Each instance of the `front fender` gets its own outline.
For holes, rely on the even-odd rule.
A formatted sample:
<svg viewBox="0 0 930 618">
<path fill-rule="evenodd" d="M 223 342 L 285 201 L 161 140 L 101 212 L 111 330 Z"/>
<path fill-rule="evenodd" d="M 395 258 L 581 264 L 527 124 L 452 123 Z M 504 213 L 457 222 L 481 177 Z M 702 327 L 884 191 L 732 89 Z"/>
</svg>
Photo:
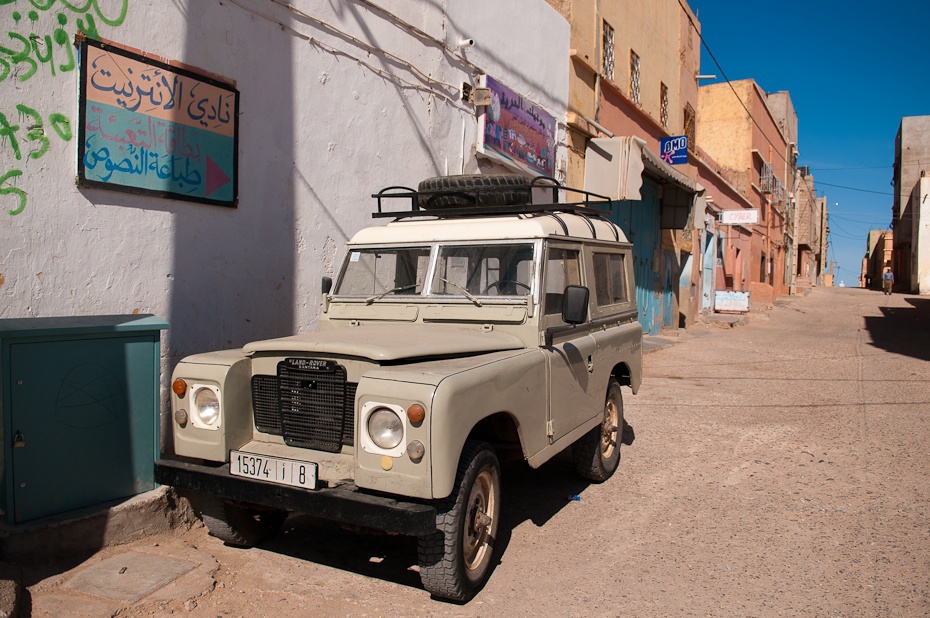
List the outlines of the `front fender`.
<svg viewBox="0 0 930 618">
<path fill-rule="evenodd" d="M 548 414 L 545 358 L 539 350 L 533 349 L 512 356 L 485 363 L 445 377 L 437 386 L 432 405 L 430 444 L 432 455 L 432 493 L 434 498 L 443 498 L 452 493 L 460 456 L 466 440 L 475 426 L 483 419 L 499 412 L 508 412 L 515 420 L 525 458 L 548 446 L 546 427 Z"/>
</svg>

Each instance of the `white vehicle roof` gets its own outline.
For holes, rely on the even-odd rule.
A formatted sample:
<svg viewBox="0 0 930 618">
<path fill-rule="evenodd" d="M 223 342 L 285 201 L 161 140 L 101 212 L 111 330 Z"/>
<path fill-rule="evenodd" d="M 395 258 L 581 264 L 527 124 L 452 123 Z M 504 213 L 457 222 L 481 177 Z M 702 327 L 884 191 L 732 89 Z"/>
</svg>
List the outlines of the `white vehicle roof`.
<svg viewBox="0 0 930 618">
<path fill-rule="evenodd" d="M 434 219 L 406 219 L 391 222 L 386 225 L 364 228 L 353 236 L 348 244 L 355 245 L 410 243 L 417 244 L 445 241 L 485 241 L 567 237 L 618 242 L 628 242 L 620 227 L 606 220 L 569 213 L 546 213 L 535 215 L 524 215 L 461 217 Z"/>
</svg>

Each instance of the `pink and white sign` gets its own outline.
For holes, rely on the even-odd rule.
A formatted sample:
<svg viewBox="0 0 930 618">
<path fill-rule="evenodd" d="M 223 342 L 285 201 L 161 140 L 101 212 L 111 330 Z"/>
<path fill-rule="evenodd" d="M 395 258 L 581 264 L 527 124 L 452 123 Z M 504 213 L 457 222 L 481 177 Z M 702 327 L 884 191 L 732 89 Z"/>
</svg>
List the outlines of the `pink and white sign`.
<svg viewBox="0 0 930 618">
<path fill-rule="evenodd" d="M 759 222 L 760 209 L 741 209 L 739 210 L 725 210 L 720 213 L 719 219 L 721 224 L 728 225 L 755 224 Z"/>
</svg>

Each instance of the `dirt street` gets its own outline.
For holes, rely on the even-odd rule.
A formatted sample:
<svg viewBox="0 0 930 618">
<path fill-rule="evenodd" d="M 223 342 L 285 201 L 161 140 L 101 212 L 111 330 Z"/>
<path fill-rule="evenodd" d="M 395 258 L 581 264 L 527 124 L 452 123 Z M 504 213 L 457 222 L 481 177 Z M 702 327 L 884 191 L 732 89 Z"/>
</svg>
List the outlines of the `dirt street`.
<svg viewBox="0 0 930 618">
<path fill-rule="evenodd" d="M 354 534 L 304 518 L 290 518 L 283 533 L 258 549 L 238 550 L 224 546 L 201 527 L 101 551 L 70 572 L 33 574 L 30 589 L 35 616 L 67 615 L 66 583 L 80 570 L 119 554 L 168 553 L 207 565 L 211 580 L 189 596 L 100 607 L 100 615 L 217 617 L 366 616 L 920 616 L 930 615 L 930 388 L 930 299 L 847 288 L 819 289 L 806 298 L 794 298 L 736 328 L 700 327 L 679 334 L 677 344 L 646 354 L 644 386 L 636 397 L 624 388 L 629 437 L 617 475 L 601 486 L 578 481 L 569 462 L 555 461 L 536 471 L 519 464 L 505 467 L 500 561 L 487 586 L 470 603 L 459 605 L 434 600 L 419 586 L 414 539 Z"/>
</svg>

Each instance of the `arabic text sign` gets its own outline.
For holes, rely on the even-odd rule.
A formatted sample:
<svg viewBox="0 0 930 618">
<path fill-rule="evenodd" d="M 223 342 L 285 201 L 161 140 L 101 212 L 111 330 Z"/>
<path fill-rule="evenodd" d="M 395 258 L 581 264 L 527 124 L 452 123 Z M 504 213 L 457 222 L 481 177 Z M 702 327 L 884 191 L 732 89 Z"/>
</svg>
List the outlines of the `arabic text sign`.
<svg viewBox="0 0 930 618">
<path fill-rule="evenodd" d="M 688 140 L 687 136 L 673 136 L 675 137 L 663 138 L 660 141 L 660 156 L 665 163 L 672 165 L 688 163 Z"/>
<path fill-rule="evenodd" d="M 539 107 L 498 82 L 489 76 L 485 76 L 485 86 L 491 90 L 491 104 L 487 106 L 483 117 L 483 149 L 496 153 L 533 172 L 552 177 L 555 161 L 554 153 L 556 125 L 555 118 Z"/>
<path fill-rule="evenodd" d="M 223 82 L 135 54 L 112 45 L 86 39 L 81 46 L 81 88 L 78 165 L 79 183 L 88 186 L 231 206 L 236 204 L 237 180 L 238 91 Z"/>
<path fill-rule="evenodd" d="M 749 292 L 727 291 L 716 290 L 715 293 L 714 307 L 715 311 L 738 312 L 749 312 Z"/>
<path fill-rule="evenodd" d="M 742 209 L 738 210 L 723 210 L 719 214 L 721 224 L 728 225 L 755 224 L 759 222 L 760 209 Z"/>
</svg>

